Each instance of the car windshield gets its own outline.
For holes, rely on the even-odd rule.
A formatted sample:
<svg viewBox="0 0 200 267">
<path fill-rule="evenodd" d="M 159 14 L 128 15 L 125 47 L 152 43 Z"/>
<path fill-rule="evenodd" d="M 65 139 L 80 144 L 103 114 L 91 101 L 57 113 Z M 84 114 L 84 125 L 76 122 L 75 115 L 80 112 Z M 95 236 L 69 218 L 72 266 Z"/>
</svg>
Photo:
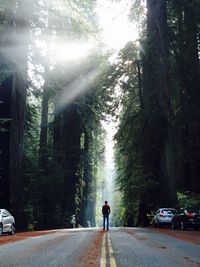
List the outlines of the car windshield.
<svg viewBox="0 0 200 267">
<path fill-rule="evenodd" d="M 167 214 L 175 214 L 177 212 L 174 210 L 162 210 L 162 213 Z"/>
</svg>

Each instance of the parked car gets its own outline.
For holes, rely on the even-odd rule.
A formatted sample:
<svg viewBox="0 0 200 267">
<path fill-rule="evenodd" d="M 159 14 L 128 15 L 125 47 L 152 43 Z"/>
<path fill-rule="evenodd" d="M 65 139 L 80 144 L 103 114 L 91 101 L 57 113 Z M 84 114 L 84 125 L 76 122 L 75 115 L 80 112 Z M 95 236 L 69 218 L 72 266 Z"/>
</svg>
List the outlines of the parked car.
<svg viewBox="0 0 200 267">
<path fill-rule="evenodd" d="M 181 230 L 185 230 L 188 228 L 193 228 L 196 230 L 198 230 L 200 227 L 200 210 L 184 209 L 180 209 L 173 218 L 172 221 L 172 229 L 180 228 Z"/>
<path fill-rule="evenodd" d="M 152 222 L 155 227 L 160 227 L 162 225 L 167 224 L 171 224 L 172 219 L 176 213 L 176 209 L 172 208 L 162 208 L 158 209 L 155 216 L 154 217 Z"/>
<path fill-rule="evenodd" d="M 0 209 L 0 235 L 2 235 L 2 234 L 7 232 L 11 235 L 13 235 L 15 230 L 15 220 L 13 216 L 5 209 Z"/>
</svg>

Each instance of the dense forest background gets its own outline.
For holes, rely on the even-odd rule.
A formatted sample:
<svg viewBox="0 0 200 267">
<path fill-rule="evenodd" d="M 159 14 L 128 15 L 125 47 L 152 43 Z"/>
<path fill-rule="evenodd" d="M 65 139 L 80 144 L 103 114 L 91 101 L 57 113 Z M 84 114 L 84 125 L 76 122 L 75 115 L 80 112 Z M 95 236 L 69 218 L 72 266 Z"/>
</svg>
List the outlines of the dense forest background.
<svg viewBox="0 0 200 267">
<path fill-rule="evenodd" d="M 79 1 L 73 0 L 3 0 L 0 4 L 0 185 L 0 206 L 9 210 L 14 214 L 18 229 L 49 229 L 57 227 L 71 227 L 71 217 L 75 214 L 77 226 L 95 226 L 99 224 L 100 210 L 105 197 L 107 183 L 105 173 L 106 130 L 103 122 L 117 121 L 114 138 L 115 144 L 115 160 L 116 182 L 114 191 L 118 191 L 112 203 L 113 225 L 148 225 L 150 213 L 161 206 L 170 207 L 187 206 L 200 207 L 200 78 L 199 67 L 200 43 L 200 2 L 196 0 L 135 0 L 130 3 L 129 19 L 137 28 L 138 36 L 135 40 L 131 38 L 121 50 L 106 49 L 96 8 L 98 1 L 90 0 Z M 123 1 L 109 1 L 115 4 Z M 124 1 L 125 5 L 131 2 Z"/>
</svg>

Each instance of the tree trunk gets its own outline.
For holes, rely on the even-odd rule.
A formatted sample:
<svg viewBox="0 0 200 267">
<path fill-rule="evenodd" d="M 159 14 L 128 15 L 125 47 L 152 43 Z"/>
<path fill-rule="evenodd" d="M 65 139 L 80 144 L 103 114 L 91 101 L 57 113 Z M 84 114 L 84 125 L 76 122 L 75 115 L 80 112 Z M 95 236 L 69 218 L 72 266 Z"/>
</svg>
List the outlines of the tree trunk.
<svg viewBox="0 0 200 267">
<path fill-rule="evenodd" d="M 23 155 L 24 136 L 25 120 L 25 112 L 26 92 L 26 88 L 23 77 L 20 77 L 19 73 L 14 73 L 13 78 L 12 90 L 11 99 L 11 117 L 12 119 L 10 127 L 10 147 L 9 151 L 10 155 L 10 188 L 11 196 L 10 200 L 14 215 L 15 215 L 17 224 L 21 226 L 21 220 L 23 220 L 21 217 L 23 213 L 23 182 L 22 177 Z"/>
<path fill-rule="evenodd" d="M 12 118 L 10 126 L 10 151 L 9 149 L 10 157 L 10 202 L 16 221 L 17 227 L 23 227 L 23 185 L 22 172 L 23 160 L 24 138 L 25 121 L 26 103 L 27 78 L 28 60 L 29 24 L 29 19 L 31 4 L 27 1 L 18 1 L 16 10 L 15 11 L 15 18 L 13 27 L 14 29 L 13 43 L 10 44 L 12 48 L 15 45 L 16 50 L 13 51 L 13 55 L 12 59 L 16 65 L 12 80 L 11 107 L 11 118 Z"/>
<path fill-rule="evenodd" d="M 58 108 L 57 107 L 57 103 L 55 103 L 54 106 L 54 125 L 53 142 L 53 162 L 57 165 L 61 164 L 62 160 L 62 156 L 61 141 L 61 113 L 60 113 Z"/>
<path fill-rule="evenodd" d="M 159 202 L 163 205 L 176 205 L 176 185 L 170 169 L 169 159 L 172 153 L 170 153 L 171 149 L 170 130 L 171 132 L 169 121 L 171 115 L 170 98 L 169 90 L 170 86 L 169 84 L 168 57 L 167 30 L 166 0 L 156 0 L 152 1 L 148 0 L 147 5 L 148 12 L 147 13 L 147 31 L 148 29 L 147 38 L 147 53 L 144 72 L 146 70 L 144 94 L 146 96 L 144 105 L 146 105 L 146 116 L 147 121 L 152 120 L 153 124 L 148 127 L 154 127 L 154 133 L 155 137 L 153 141 L 156 148 L 153 153 L 158 153 L 155 157 L 154 167 L 157 172 L 156 176 L 159 178 L 161 193 Z M 153 155 L 147 155 L 150 157 Z"/>
<path fill-rule="evenodd" d="M 5 78 L 0 84 L 0 200 L 1 206 L 6 208 L 10 211 L 10 198 L 9 167 L 10 163 L 9 152 L 10 132 L 11 108 L 11 103 L 12 81 L 12 75 L 10 76 Z"/>
<path fill-rule="evenodd" d="M 140 108 L 143 109 L 143 98 L 142 85 L 141 72 L 140 61 L 138 58 L 137 63 L 137 69 L 138 81 L 139 97 L 140 104 Z"/>
<path fill-rule="evenodd" d="M 92 137 L 92 133 L 91 129 L 87 129 L 86 131 L 85 129 L 84 151 L 84 155 L 83 174 L 83 179 L 84 183 L 83 192 L 82 213 L 83 221 L 82 221 L 84 226 L 86 227 L 88 226 L 88 222 L 90 222 L 90 225 L 94 227 L 96 226 L 95 217 L 95 212 L 96 200 L 93 195 L 96 195 L 96 184 L 95 177 L 93 177 L 93 171 L 94 165 L 93 161 L 92 148 L 92 142 L 93 138 Z"/>
<path fill-rule="evenodd" d="M 66 172 L 64 183 L 64 193 L 63 210 L 63 214 L 67 214 L 67 216 L 76 215 L 77 211 L 76 210 L 77 204 L 79 201 L 77 194 L 77 189 L 79 185 L 80 177 L 80 157 L 81 153 L 80 148 L 80 139 L 82 130 L 81 127 L 81 116 L 76 103 L 70 103 L 66 108 L 64 112 L 63 125 L 63 132 L 62 132 L 64 144 L 64 168 Z"/>
<path fill-rule="evenodd" d="M 39 157 L 39 167 L 45 171 L 47 169 L 48 157 L 48 144 L 47 140 L 48 134 L 48 109 L 49 97 L 49 93 L 46 87 L 46 85 L 44 85 L 42 103 L 42 110 L 41 125 L 40 138 Z"/>
<path fill-rule="evenodd" d="M 199 112 L 200 98 L 199 84 L 200 84 L 198 48 L 198 6 L 197 2 L 181 1 L 174 1 L 174 7 L 177 17 L 177 37 L 176 54 L 176 67 L 175 72 L 177 81 L 176 83 L 178 94 L 178 109 L 180 114 L 177 121 L 177 131 L 179 134 L 179 145 L 182 150 L 182 155 L 178 159 L 180 163 L 177 171 L 177 175 L 179 183 L 179 190 L 187 190 L 195 192 L 200 192 L 199 180 L 200 172 L 199 164 L 200 146 L 199 138 L 200 132 L 200 116 Z"/>
<path fill-rule="evenodd" d="M 187 115 L 188 119 L 188 137 L 189 157 L 191 180 L 191 188 L 193 192 L 200 193 L 200 169 L 199 165 L 200 157 L 200 138 L 199 140 L 200 132 L 200 115 L 199 111 L 200 101 L 200 92 L 199 88 L 200 82 L 199 54 L 198 47 L 198 41 L 197 37 L 198 31 L 198 22 L 197 22 L 199 14 L 198 4 L 195 5 L 195 1 L 193 2 L 188 1 L 184 1 L 183 7 L 184 15 L 185 39 L 185 55 L 186 77 L 185 76 L 187 100 L 188 106 L 188 111 Z"/>
</svg>

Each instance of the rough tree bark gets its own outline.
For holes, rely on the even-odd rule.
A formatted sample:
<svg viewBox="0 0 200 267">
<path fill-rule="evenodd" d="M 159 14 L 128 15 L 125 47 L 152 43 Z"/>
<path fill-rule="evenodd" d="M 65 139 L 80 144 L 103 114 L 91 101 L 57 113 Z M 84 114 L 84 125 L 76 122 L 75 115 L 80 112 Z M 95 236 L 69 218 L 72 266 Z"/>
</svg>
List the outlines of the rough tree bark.
<svg viewBox="0 0 200 267">
<path fill-rule="evenodd" d="M 82 131 L 81 124 L 81 114 L 79 111 L 77 103 L 71 103 L 64 109 L 63 119 L 63 123 L 62 134 L 64 150 L 64 159 L 63 166 L 66 172 L 64 182 L 64 198 L 62 210 L 62 214 L 67 214 L 70 216 L 76 213 L 77 202 L 79 201 L 77 197 L 77 189 L 79 185 L 80 175 L 80 158 L 81 154 L 80 145 L 80 139 Z"/>
<path fill-rule="evenodd" d="M 154 167 L 156 171 L 155 174 L 159 179 L 161 196 L 159 201 L 160 205 L 176 205 L 176 188 L 175 177 L 172 176 L 171 171 L 171 162 L 172 158 L 170 139 L 170 118 L 171 114 L 169 73 L 168 66 L 168 51 L 167 28 L 166 0 L 147 0 L 147 52 L 145 66 L 144 70 L 145 74 L 144 93 L 144 107 L 146 104 L 146 111 L 149 110 L 153 117 L 148 119 L 148 112 L 147 115 L 147 121 L 152 120 L 154 123 L 155 138 L 153 142 L 155 143 L 155 153 L 157 153 L 155 158 Z M 151 110 L 155 110 L 153 114 Z"/>
<path fill-rule="evenodd" d="M 4 78 L 3 79 L 0 84 L 0 138 L 0 200 L 1 206 L 10 209 L 10 197 L 9 176 L 9 162 L 10 164 L 9 155 L 9 149 L 10 131 L 11 109 L 11 100 L 12 78 L 12 74 L 11 76 Z"/>
</svg>

